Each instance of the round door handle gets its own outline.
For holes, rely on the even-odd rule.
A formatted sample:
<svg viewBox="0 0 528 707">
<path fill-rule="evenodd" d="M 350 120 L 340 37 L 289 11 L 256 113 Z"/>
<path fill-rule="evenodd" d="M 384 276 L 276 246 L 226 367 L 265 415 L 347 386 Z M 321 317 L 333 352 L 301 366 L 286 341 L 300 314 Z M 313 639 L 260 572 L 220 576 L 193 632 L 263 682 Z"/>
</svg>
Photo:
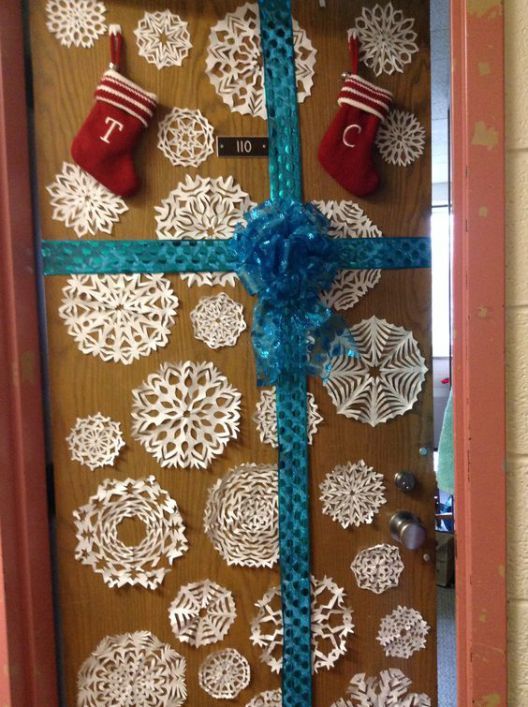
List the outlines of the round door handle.
<svg viewBox="0 0 528 707">
<path fill-rule="evenodd" d="M 389 527 L 393 539 L 400 543 L 410 550 L 417 550 L 425 543 L 426 537 L 426 531 L 420 519 L 415 515 L 408 511 L 399 511 L 390 518 Z"/>
</svg>

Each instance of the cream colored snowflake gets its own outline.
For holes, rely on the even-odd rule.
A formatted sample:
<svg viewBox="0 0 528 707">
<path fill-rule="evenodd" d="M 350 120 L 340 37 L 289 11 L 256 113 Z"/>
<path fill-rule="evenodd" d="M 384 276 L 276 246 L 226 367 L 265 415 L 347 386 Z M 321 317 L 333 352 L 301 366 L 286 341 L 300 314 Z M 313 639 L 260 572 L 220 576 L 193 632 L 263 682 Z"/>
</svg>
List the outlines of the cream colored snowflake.
<svg viewBox="0 0 528 707">
<path fill-rule="evenodd" d="M 113 466 L 120 451 L 125 445 L 122 434 L 120 423 L 113 421 L 99 412 L 85 418 L 77 418 L 76 422 L 66 439 L 72 460 L 77 461 L 93 470 L 107 466 Z"/>
<path fill-rule="evenodd" d="M 160 122 L 158 128 L 158 147 L 174 166 L 197 166 L 207 159 L 214 151 L 214 128 L 198 109 L 194 110 L 174 107 Z"/>
<path fill-rule="evenodd" d="M 424 152 L 426 134 L 425 130 L 413 113 L 399 110 L 392 110 L 379 127 L 375 142 L 383 159 L 391 165 L 408 166 L 417 160 Z"/>
<path fill-rule="evenodd" d="M 260 398 L 256 405 L 256 412 L 253 418 L 260 436 L 260 440 L 264 443 L 268 444 L 275 448 L 278 448 L 277 433 L 277 424 L 275 387 L 270 389 L 261 389 Z M 307 434 L 307 439 L 310 446 L 313 442 L 313 438 L 323 420 L 313 394 L 307 393 L 307 400 L 308 425 Z"/>
<path fill-rule="evenodd" d="M 246 707 L 282 707 L 282 693 L 281 689 L 277 689 L 277 690 L 261 692 L 246 704 Z"/>
<path fill-rule="evenodd" d="M 58 40 L 63 46 L 68 47 L 74 46 L 87 48 L 92 47 L 97 39 L 107 31 L 105 20 L 106 7 L 103 2 L 95 0 L 48 0 L 46 4 L 47 28 Z"/>
<path fill-rule="evenodd" d="M 134 31 L 139 55 L 160 69 L 164 67 L 175 66 L 181 66 L 192 46 L 188 29 L 188 23 L 184 21 L 177 15 L 167 9 L 163 11 L 146 12 Z"/>
<path fill-rule="evenodd" d="M 198 677 L 200 687 L 208 694 L 216 699 L 225 699 L 234 700 L 249 684 L 251 675 L 249 662 L 240 652 L 232 648 L 228 648 L 211 654 L 203 661 L 199 668 Z"/>
<path fill-rule="evenodd" d="M 377 637 L 378 642 L 383 646 L 386 657 L 409 658 L 412 654 L 426 647 L 426 638 L 431 628 L 417 610 L 399 605 L 394 611 L 384 617 L 381 621 Z"/>
<path fill-rule="evenodd" d="M 402 671 L 396 668 L 390 668 L 381 671 L 377 677 L 367 677 L 365 673 L 356 674 L 351 680 L 347 690 L 348 697 L 333 703 L 332 707 L 431 707 L 431 700 L 425 693 L 409 693 L 412 682 Z"/>
<path fill-rule="evenodd" d="M 358 587 L 380 594 L 391 588 L 398 587 L 399 579 L 404 567 L 398 547 L 387 544 L 379 544 L 372 547 L 367 548 L 358 553 L 351 564 L 351 569 L 355 576 Z"/>
<path fill-rule="evenodd" d="M 195 338 L 203 342 L 211 349 L 235 346 L 241 333 L 248 328 L 243 313 L 243 305 L 235 301 L 223 292 L 214 296 L 201 298 L 196 307 L 190 312 L 190 317 L 193 327 Z"/>
</svg>

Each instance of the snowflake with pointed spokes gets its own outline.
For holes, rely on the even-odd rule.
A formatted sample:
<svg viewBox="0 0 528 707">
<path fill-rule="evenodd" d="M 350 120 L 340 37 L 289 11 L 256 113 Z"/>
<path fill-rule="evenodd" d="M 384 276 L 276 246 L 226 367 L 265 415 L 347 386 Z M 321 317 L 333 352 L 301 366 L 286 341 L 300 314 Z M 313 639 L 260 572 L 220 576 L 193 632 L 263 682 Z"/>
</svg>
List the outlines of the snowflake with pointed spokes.
<svg viewBox="0 0 528 707">
<path fill-rule="evenodd" d="M 356 579 L 359 588 L 366 589 L 376 594 L 380 594 L 391 588 L 398 587 L 399 579 L 404 567 L 398 547 L 387 544 L 379 544 L 360 551 L 353 560 L 351 567 Z"/>
<path fill-rule="evenodd" d="M 282 707 L 282 693 L 281 689 L 270 691 L 265 691 L 258 694 L 246 704 L 246 707 Z"/>
<path fill-rule="evenodd" d="M 425 693 L 409 693 L 412 682 L 402 671 L 396 668 L 390 668 L 381 671 L 377 677 L 367 677 L 365 673 L 356 674 L 350 681 L 347 691 L 347 698 L 338 700 L 330 707 L 431 707 L 431 700 Z"/>
<path fill-rule="evenodd" d="M 211 349 L 216 349 L 235 346 L 242 332 L 246 330 L 247 326 L 243 313 L 243 305 L 235 301 L 223 292 L 214 296 L 201 298 L 195 308 L 191 311 L 190 316 L 193 327 L 195 338 L 203 342 Z"/>
<path fill-rule="evenodd" d="M 327 474 L 320 486 L 323 513 L 330 516 L 333 520 L 339 522 L 345 529 L 352 526 L 358 527 L 362 524 L 371 524 L 380 507 L 386 502 L 383 475 L 376 472 L 362 460 L 355 463 L 348 462 L 344 465 L 336 465 L 332 471 Z"/>
<path fill-rule="evenodd" d="M 72 460 L 77 461 L 92 470 L 113 465 L 121 449 L 125 446 L 120 423 L 112 420 L 99 412 L 85 418 L 77 418 L 76 422 L 66 439 Z"/>
<path fill-rule="evenodd" d="M 261 390 L 260 398 L 256 405 L 256 411 L 253 419 L 256 425 L 261 441 L 275 448 L 278 448 L 277 433 L 276 399 L 275 388 Z M 310 445 L 313 443 L 313 438 L 323 420 L 313 394 L 308 392 L 307 397 L 308 428 L 307 431 L 307 440 Z"/>
<path fill-rule="evenodd" d="M 410 658 L 412 654 L 425 648 L 427 635 L 431 628 L 416 609 L 398 606 L 394 611 L 384 617 L 381 621 L 377 637 L 378 642 L 383 646 L 386 657 Z"/>
<path fill-rule="evenodd" d="M 177 15 L 167 9 L 163 11 L 146 12 L 134 31 L 139 55 L 160 69 L 164 67 L 175 66 L 180 66 L 188 55 L 192 45 L 188 28 L 188 23 L 184 21 Z"/>
<path fill-rule="evenodd" d="M 249 684 L 251 675 L 249 661 L 236 649 L 229 648 L 209 655 L 202 663 L 199 668 L 198 677 L 200 687 L 211 696 L 216 699 L 225 699 L 234 700 Z"/>
<path fill-rule="evenodd" d="M 414 114 L 406 111 L 391 110 L 379 127 L 375 142 L 383 159 L 389 164 L 399 166 L 409 166 L 423 154 L 425 145 L 426 131 Z"/>
<path fill-rule="evenodd" d="M 47 28 L 63 46 L 68 47 L 74 46 L 87 48 L 92 47 L 97 39 L 107 31 L 105 20 L 106 7 L 103 2 L 96 0 L 48 0 L 46 4 Z"/>
<path fill-rule="evenodd" d="M 174 107 L 158 124 L 158 147 L 174 166 L 197 166 L 206 160 L 214 151 L 214 128 L 199 110 Z"/>
</svg>

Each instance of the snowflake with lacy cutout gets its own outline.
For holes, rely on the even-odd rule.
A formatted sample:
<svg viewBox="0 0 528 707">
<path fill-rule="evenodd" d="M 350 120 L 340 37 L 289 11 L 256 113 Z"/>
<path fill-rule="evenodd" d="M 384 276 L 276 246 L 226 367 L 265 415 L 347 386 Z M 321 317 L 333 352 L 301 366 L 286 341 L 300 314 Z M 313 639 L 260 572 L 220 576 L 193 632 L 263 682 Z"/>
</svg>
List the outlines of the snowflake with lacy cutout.
<svg viewBox="0 0 528 707">
<path fill-rule="evenodd" d="M 229 648 L 211 654 L 203 661 L 199 668 L 198 677 L 200 687 L 208 694 L 216 699 L 233 700 L 249 685 L 251 675 L 249 661 L 236 649 Z"/>
<path fill-rule="evenodd" d="M 158 128 L 158 147 L 174 166 L 198 166 L 208 158 L 214 151 L 214 128 L 198 109 L 190 109 L 174 107 L 160 122 Z"/>
<path fill-rule="evenodd" d="M 424 152 L 426 133 L 425 129 L 420 123 L 414 114 L 400 110 L 391 110 L 379 127 L 375 143 L 383 159 L 389 164 L 399 166 L 408 166 L 415 162 Z"/>
<path fill-rule="evenodd" d="M 125 443 L 122 434 L 120 422 L 116 422 L 98 412 L 85 418 L 77 418 L 76 422 L 66 439 L 72 460 L 77 461 L 92 470 L 113 465 Z"/>
<path fill-rule="evenodd" d="M 214 296 L 201 298 L 196 306 L 190 313 L 195 338 L 203 342 L 211 349 L 216 349 L 235 346 L 242 332 L 246 330 L 247 326 L 243 313 L 243 305 L 236 302 L 224 292 Z"/>
<path fill-rule="evenodd" d="M 431 700 L 425 693 L 409 693 L 412 682 L 402 671 L 396 668 L 390 668 L 381 671 L 377 677 L 367 677 L 365 673 L 356 674 L 350 681 L 347 691 L 347 698 L 338 700 L 330 707 L 431 707 Z"/>
<path fill-rule="evenodd" d="M 72 46 L 87 48 L 92 47 L 97 39 L 107 31 L 105 20 L 106 6 L 97 0 L 48 0 L 46 4 L 47 28 L 63 46 L 68 47 Z"/>
<path fill-rule="evenodd" d="M 359 588 L 366 589 L 376 594 L 380 594 L 390 589 L 398 586 L 400 576 L 403 571 L 404 567 L 398 547 L 387 544 L 379 544 L 360 551 L 353 560 L 351 567 L 356 579 Z"/>
<path fill-rule="evenodd" d="M 282 707 L 282 693 L 281 689 L 270 691 L 265 691 L 258 694 L 246 704 L 246 707 Z"/>
<path fill-rule="evenodd" d="M 425 648 L 427 635 L 430 631 L 430 627 L 417 610 L 399 605 L 394 611 L 384 617 L 381 621 L 377 637 L 377 641 L 381 644 L 387 657 L 410 658 L 412 654 Z"/>
<path fill-rule="evenodd" d="M 260 398 L 256 405 L 256 411 L 253 419 L 258 430 L 261 442 L 268 444 L 275 448 L 278 448 L 277 431 L 276 398 L 275 388 L 269 389 L 261 389 Z M 307 411 L 308 417 L 307 442 L 312 445 L 314 436 L 317 432 L 319 425 L 323 422 L 323 418 L 320 413 L 313 394 L 308 392 L 307 397 Z"/>
<path fill-rule="evenodd" d="M 167 9 L 164 11 L 146 12 L 134 31 L 139 55 L 160 69 L 164 67 L 180 66 L 188 55 L 192 45 L 188 28 L 188 23 L 184 21 L 177 15 Z"/>
</svg>

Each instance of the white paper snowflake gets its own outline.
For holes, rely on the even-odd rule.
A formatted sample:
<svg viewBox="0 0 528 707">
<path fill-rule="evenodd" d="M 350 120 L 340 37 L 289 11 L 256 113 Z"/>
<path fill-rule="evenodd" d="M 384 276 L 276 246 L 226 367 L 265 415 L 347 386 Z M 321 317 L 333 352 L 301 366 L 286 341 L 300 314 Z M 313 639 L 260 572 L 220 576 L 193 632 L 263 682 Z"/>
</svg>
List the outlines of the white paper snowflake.
<svg viewBox="0 0 528 707">
<path fill-rule="evenodd" d="M 339 414 L 375 426 L 405 413 L 414 406 L 422 389 L 427 369 L 425 362 L 412 332 L 374 316 L 361 322 L 350 329 L 356 343 L 359 357 L 352 357 L 344 355 L 332 358 L 328 363 L 330 370 L 324 384 Z"/>
<path fill-rule="evenodd" d="M 380 544 L 367 548 L 358 553 L 351 564 L 351 569 L 355 576 L 358 587 L 380 594 L 387 590 L 398 586 L 400 576 L 404 569 L 404 565 L 402 561 L 398 547 L 387 544 Z"/>
<path fill-rule="evenodd" d="M 79 462 L 92 470 L 113 465 L 121 449 L 125 444 L 122 434 L 120 423 L 114 421 L 99 412 L 85 418 L 77 418 L 76 422 L 66 439 L 69 448 L 71 459 Z"/>
<path fill-rule="evenodd" d="M 344 465 L 336 465 L 332 471 L 328 473 L 320 486 L 323 513 L 330 516 L 333 520 L 339 522 L 345 529 L 349 527 L 372 523 L 374 516 L 378 513 L 379 509 L 386 501 L 384 494 L 385 488 L 383 482 L 384 478 L 382 474 L 376 472 L 362 460 L 355 463 L 348 462 Z"/>
<path fill-rule="evenodd" d="M 264 443 L 268 444 L 275 448 L 278 448 L 277 433 L 277 427 L 276 404 L 275 387 L 270 389 L 261 389 L 260 398 L 256 405 L 256 412 L 253 418 L 260 436 L 260 440 Z M 307 440 L 310 445 L 313 443 L 313 438 L 323 420 L 313 394 L 307 393 L 307 400 L 308 425 L 307 434 Z"/>
<path fill-rule="evenodd" d="M 229 471 L 223 478 L 218 480 L 210 489 L 204 513 L 204 530 L 216 549 L 229 565 L 237 565 L 249 567 L 271 567 L 278 561 L 278 475 L 276 465 L 243 464 Z"/>
<path fill-rule="evenodd" d="M 79 671 L 77 680 L 78 688 L 77 707 L 149 707 L 179 707 L 185 704 L 187 693 L 185 677 L 186 661 L 183 657 L 148 631 L 106 636 L 82 665 Z"/>
<path fill-rule="evenodd" d="M 56 175 L 55 180 L 46 188 L 51 197 L 50 202 L 52 209 L 52 219 L 63 222 L 68 228 L 73 228 L 76 234 L 80 238 L 88 234 L 93 235 L 99 232 L 111 233 L 114 224 L 118 222 L 120 215 L 129 210 L 122 198 L 114 194 L 75 164 L 63 162 L 61 173 Z"/>
<path fill-rule="evenodd" d="M 413 113 L 393 109 L 379 126 L 375 142 L 383 159 L 391 165 L 404 166 L 412 165 L 424 152 L 426 134 L 425 130 Z"/>
<path fill-rule="evenodd" d="M 195 647 L 199 647 L 211 644 L 221 640 L 225 637 L 236 617 L 235 601 L 231 591 L 208 579 L 200 582 L 189 583 L 181 587 L 169 608 L 169 618 L 173 632 L 177 639 L 184 643 L 188 643 Z"/>
<path fill-rule="evenodd" d="M 175 559 L 183 555 L 188 548 L 183 521 L 176 502 L 166 491 L 161 488 L 152 475 L 144 479 L 104 480 L 87 504 L 73 512 L 77 542 L 75 558 L 83 564 L 93 567 L 94 572 L 102 575 L 105 582 L 109 587 L 121 587 L 127 585 L 139 585 L 145 588 L 154 589 L 160 585 Z M 125 519 L 134 519 L 144 524 L 145 536 L 136 546 L 127 545 L 119 538 L 119 526 Z"/>
<path fill-rule="evenodd" d="M 232 111 L 266 118 L 266 112 L 262 55 L 260 40 L 260 23 L 257 3 L 248 2 L 229 13 L 211 29 L 206 64 L 206 72 L 218 95 Z M 302 103 L 311 92 L 315 68 L 316 52 L 304 29 L 300 28 L 297 21 L 293 19 L 294 46 L 296 65 L 297 93 L 298 101 Z"/>
<path fill-rule="evenodd" d="M 48 0 L 46 4 L 47 28 L 58 40 L 63 46 L 68 47 L 74 46 L 87 48 L 92 47 L 97 39 L 107 31 L 105 20 L 106 7 L 103 3 L 96 0 Z"/>
<path fill-rule="evenodd" d="M 174 107 L 160 122 L 158 128 L 158 147 L 174 166 L 197 166 L 206 160 L 214 151 L 214 130 L 212 126 L 199 110 L 186 109 Z"/>
<path fill-rule="evenodd" d="M 351 609 L 345 605 L 345 591 L 327 576 L 320 580 L 312 576 L 311 581 L 312 602 L 311 607 L 312 672 L 317 673 L 321 668 L 328 669 L 334 666 L 338 659 L 347 653 L 347 638 L 354 633 L 354 627 Z M 280 672 L 282 665 L 282 651 L 283 631 L 280 586 L 270 588 L 256 604 L 258 612 L 251 624 L 250 641 L 262 649 L 261 660 L 270 667 L 273 672 Z"/>
<path fill-rule="evenodd" d="M 416 609 L 398 606 L 393 612 L 385 616 L 381 621 L 377 637 L 378 642 L 383 646 L 386 657 L 408 658 L 414 653 L 426 647 L 426 637 L 431 628 Z"/>
<path fill-rule="evenodd" d="M 215 699 L 235 699 L 249 684 L 251 675 L 249 662 L 240 652 L 232 648 L 228 648 L 211 654 L 204 660 L 200 666 L 198 674 L 199 684 L 204 691 Z"/>
<path fill-rule="evenodd" d="M 246 704 L 246 707 L 282 707 L 282 693 L 281 689 L 270 691 L 265 691 L 258 694 Z"/>
<path fill-rule="evenodd" d="M 243 305 L 236 302 L 224 292 L 214 296 L 201 298 L 195 308 L 191 311 L 190 316 L 193 327 L 195 338 L 204 342 L 211 349 L 235 346 L 241 333 L 248 328 L 243 313 Z"/>
<path fill-rule="evenodd" d="M 188 29 L 188 23 L 184 21 L 177 15 L 167 9 L 164 11 L 146 12 L 134 31 L 138 48 L 139 56 L 143 57 L 150 63 L 154 64 L 158 69 L 171 66 L 181 66 L 192 46 Z"/>
<path fill-rule="evenodd" d="M 361 14 L 356 20 L 355 26 L 360 42 L 360 57 L 364 64 L 373 70 L 378 77 L 381 73 L 391 74 L 396 71 L 403 72 L 405 65 L 411 62 L 414 54 L 419 50 L 416 43 L 417 35 L 413 29 L 415 22 L 414 18 L 406 18 L 401 10 L 396 10 L 390 1 L 383 7 L 377 4 L 373 7 L 363 7 Z"/>
<path fill-rule="evenodd" d="M 221 454 L 230 440 L 237 437 L 239 429 L 241 395 L 210 361 L 198 363 L 187 361 L 182 363 L 163 363 L 158 371 L 149 375 L 140 387 L 133 391 L 132 420 L 132 431 L 134 438 L 141 442 L 145 448 L 163 467 L 206 468 L 214 458 Z"/>
<path fill-rule="evenodd" d="M 426 694 L 411 693 L 407 692 L 413 683 L 401 670 L 394 668 L 380 671 L 379 677 L 367 677 L 365 673 L 356 674 L 352 679 L 347 690 L 348 698 L 336 701 L 331 707 L 431 707 L 431 700 Z"/>
<path fill-rule="evenodd" d="M 130 275 L 72 275 L 63 289 L 62 303 L 59 309 L 59 315 L 65 322 L 69 336 L 73 337 L 82 353 L 98 356 L 104 361 L 118 362 L 127 365 L 140 358 L 148 355 L 167 344 L 172 326 L 175 320 L 179 301 L 166 278 L 159 274 L 149 275 L 134 274 Z"/>
</svg>

